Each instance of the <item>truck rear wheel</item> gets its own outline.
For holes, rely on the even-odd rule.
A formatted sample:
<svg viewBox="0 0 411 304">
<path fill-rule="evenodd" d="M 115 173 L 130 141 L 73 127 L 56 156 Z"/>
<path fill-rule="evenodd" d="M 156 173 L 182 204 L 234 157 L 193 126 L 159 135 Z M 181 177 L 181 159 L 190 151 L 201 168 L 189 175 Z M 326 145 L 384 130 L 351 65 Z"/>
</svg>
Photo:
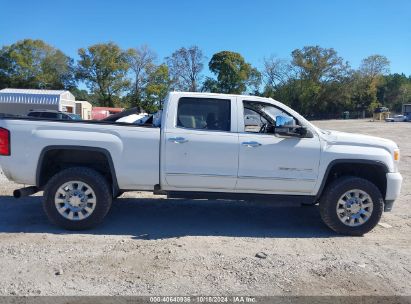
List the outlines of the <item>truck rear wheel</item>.
<svg viewBox="0 0 411 304">
<path fill-rule="evenodd" d="M 62 171 L 53 176 L 47 184 L 44 195 L 43 207 L 50 221 L 59 226 L 69 230 L 83 230 L 93 227 L 101 222 L 108 212 L 111 206 L 112 200 L 111 188 L 106 179 L 98 172 L 89 168 L 83 167 L 73 167 Z"/>
<path fill-rule="evenodd" d="M 363 178 L 347 176 L 337 179 L 329 185 L 321 197 L 319 205 L 321 216 L 326 225 L 338 233 L 347 235 L 360 236 L 372 230 L 377 224 L 382 216 L 383 208 L 383 198 L 378 188 L 371 182 Z"/>
</svg>

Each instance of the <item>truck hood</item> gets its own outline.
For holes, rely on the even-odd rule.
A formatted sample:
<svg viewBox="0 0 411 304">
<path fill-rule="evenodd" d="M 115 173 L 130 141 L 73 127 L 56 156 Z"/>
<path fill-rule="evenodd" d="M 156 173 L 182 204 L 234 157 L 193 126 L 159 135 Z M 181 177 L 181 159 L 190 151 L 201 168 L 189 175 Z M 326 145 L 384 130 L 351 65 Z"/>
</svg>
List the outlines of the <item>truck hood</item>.
<svg viewBox="0 0 411 304">
<path fill-rule="evenodd" d="M 341 144 L 342 145 L 365 146 L 377 147 L 385 149 L 391 153 L 396 149 L 399 149 L 396 143 L 390 140 L 383 138 L 353 133 L 342 132 L 338 131 L 330 130 L 321 130 L 324 132 L 321 132 L 324 139 L 330 144 L 337 145 Z"/>
</svg>

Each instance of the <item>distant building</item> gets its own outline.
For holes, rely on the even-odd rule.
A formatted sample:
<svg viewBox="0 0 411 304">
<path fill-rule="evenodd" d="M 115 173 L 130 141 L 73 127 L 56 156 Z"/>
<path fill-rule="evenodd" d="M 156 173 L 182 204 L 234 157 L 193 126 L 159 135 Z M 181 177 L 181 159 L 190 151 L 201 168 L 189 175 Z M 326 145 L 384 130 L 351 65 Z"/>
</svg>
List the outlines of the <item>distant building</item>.
<svg viewBox="0 0 411 304">
<path fill-rule="evenodd" d="M 80 115 L 83 120 L 91 120 L 92 118 L 92 104 L 86 101 L 75 101 L 76 107 L 76 114 Z"/>
<path fill-rule="evenodd" d="M 45 90 L 23 89 L 17 89 L 7 88 L 0 91 L 0 113 L 20 115 L 27 115 L 32 110 L 45 110 L 43 109 L 62 111 L 70 113 L 81 114 L 76 112 L 75 96 L 68 91 L 60 90 Z"/>
</svg>

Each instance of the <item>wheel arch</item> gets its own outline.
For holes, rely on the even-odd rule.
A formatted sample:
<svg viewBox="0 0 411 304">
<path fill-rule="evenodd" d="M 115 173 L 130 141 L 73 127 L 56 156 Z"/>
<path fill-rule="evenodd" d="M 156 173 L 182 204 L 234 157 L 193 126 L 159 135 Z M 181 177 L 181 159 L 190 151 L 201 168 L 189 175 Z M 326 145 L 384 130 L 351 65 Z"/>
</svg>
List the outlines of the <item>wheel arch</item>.
<svg viewBox="0 0 411 304">
<path fill-rule="evenodd" d="M 46 147 L 41 151 L 37 165 L 36 174 L 36 185 L 39 189 L 43 189 L 51 177 L 60 171 L 67 168 L 77 166 L 82 166 L 91 168 L 101 173 L 108 179 L 112 188 L 113 195 L 119 192 L 119 188 L 117 180 L 117 177 L 114 165 L 110 152 L 106 149 L 98 147 L 63 145 L 54 145 Z M 76 160 L 75 157 L 84 156 L 87 159 Z M 51 165 L 50 171 L 47 171 L 47 165 Z M 63 162 L 62 164 L 58 164 L 59 160 Z M 101 168 L 96 165 L 102 164 Z M 70 151 L 70 155 L 66 153 Z"/>
<path fill-rule="evenodd" d="M 386 189 L 387 184 L 386 175 L 389 171 L 388 166 L 384 163 L 380 161 L 375 160 L 361 159 L 338 159 L 330 162 L 327 167 L 316 196 L 316 201 L 320 198 L 324 192 L 325 188 L 334 180 L 339 177 L 348 175 L 360 177 L 364 178 L 375 184 L 379 189 L 384 199 L 385 199 Z M 370 174 L 369 169 L 374 171 L 376 170 L 378 174 Z"/>
</svg>

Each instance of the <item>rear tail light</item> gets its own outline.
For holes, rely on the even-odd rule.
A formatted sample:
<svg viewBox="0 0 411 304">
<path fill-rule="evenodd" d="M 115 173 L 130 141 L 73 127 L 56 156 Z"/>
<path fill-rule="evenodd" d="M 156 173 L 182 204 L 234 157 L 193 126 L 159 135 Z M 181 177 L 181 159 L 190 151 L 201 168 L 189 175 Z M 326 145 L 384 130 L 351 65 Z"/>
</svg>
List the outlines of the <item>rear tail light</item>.
<svg viewBox="0 0 411 304">
<path fill-rule="evenodd" d="M 10 155 L 10 134 L 9 130 L 2 128 L 0 128 L 0 155 L 2 155 L 6 156 Z"/>
</svg>

